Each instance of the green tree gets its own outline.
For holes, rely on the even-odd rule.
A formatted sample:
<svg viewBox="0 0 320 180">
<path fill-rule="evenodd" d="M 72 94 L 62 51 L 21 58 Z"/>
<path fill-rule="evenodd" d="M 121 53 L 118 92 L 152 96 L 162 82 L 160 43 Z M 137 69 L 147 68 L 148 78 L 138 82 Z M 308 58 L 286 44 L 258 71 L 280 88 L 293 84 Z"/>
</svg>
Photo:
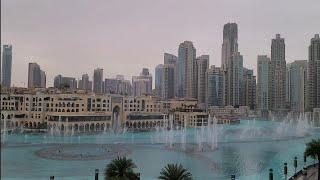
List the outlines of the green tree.
<svg viewBox="0 0 320 180">
<path fill-rule="evenodd" d="M 192 174 L 180 164 L 167 164 L 166 167 L 161 170 L 160 175 L 158 178 L 158 179 L 165 180 L 192 180 Z"/>
<path fill-rule="evenodd" d="M 318 180 L 320 180 L 320 139 L 312 139 L 312 141 L 308 143 L 307 142 L 307 146 L 305 152 L 306 156 L 310 156 L 314 159 L 318 159 Z"/>
<path fill-rule="evenodd" d="M 127 159 L 126 157 L 117 157 L 117 158 L 113 160 L 106 166 L 105 173 L 105 180 L 139 180 L 140 178 L 138 173 L 135 173 L 133 169 L 137 167 L 136 166 L 131 159 Z"/>
</svg>

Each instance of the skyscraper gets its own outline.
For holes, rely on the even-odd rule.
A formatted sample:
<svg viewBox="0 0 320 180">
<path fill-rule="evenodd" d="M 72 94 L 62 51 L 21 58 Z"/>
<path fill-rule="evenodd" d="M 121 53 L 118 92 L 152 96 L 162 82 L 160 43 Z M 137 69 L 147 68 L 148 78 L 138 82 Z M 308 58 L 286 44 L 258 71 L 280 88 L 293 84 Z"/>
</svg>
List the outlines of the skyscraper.
<svg viewBox="0 0 320 180">
<path fill-rule="evenodd" d="M 193 45 L 194 44 L 190 41 L 185 41 L 179 45 L 178 56 L 178 97 L 195 98 L 197 98 L 197 74 L 196 69 L 197 71 L 196 64 L 196 60 L 195 62 L 196 56 L 196 50 Z"/>
<path fill-rule="evenodd" d="M 170 99 L 174 98 L 175 88 L 175 65 L 173 64 L 165 64 L 163 65 L 162 80 L 161 88 L 162 92 L 162 96 L 160 96 L 164 99 Z"/>
<path fill-rule="evenodd" d="M 166 53 L 164 53 L 164 64 L 172 64 L 174 67 L 174 95 L 175 97 L 178 96 L 178 73 L 179 75 L 178 70 L 178 57 L 172 54 Z"/>
<path fill-rule="evenodd" d="M 103 79 L 103 69 L 99 68 L 98 68 L 94 70 L 93 83 L 93 92 L 96 93 L 102 93 L 104 92 Z"/>
<path fill-rule="evenodd" d="M 229 77 L 227 81 L 228 83 L 228 87 L 229 87 L 226 100 L 228 100 L 227 103 L 227 105 L 237 106 L 241 105 L 241 97 L 243 89 L 242 90 L 243 76 L 243 57 L 238 51 L 231 56 L 231 61 L 229 67 L 230 67 L 227 72 L 228 76 Z"/>
<path fill-rule="evenodd" d="M 77 89 L 77 82 L 76 78 L 70 77 L 65 77 L 61 75 L 57 75 L 56 77 L 55 75 L 54 82 L 54 87 L 60 89 L 69 89 L 73 90 Z"/>
<path fill-rule="evenodd" d="M 197 79 L 197 95 L 198 103 L 201 107 L 205 107 L 206 102 L 207 88 L 207 73 L 209 66 L 209 55 L 202 55 L 196 59 L 197 67 L 197 74 L 198 72 Z"/>
<path fill-rule="evenodd" d="M 223 39 L 222 50 L 222 54 L 221 59 L 222 57 L 221 64 L 223 69 L 226 70 L 228 67 L 230 63 L 232 54 L 236 52 L 238 52 L 238 31 L 237 24 L 235 23 L 228 23 L 224 25 L 223 32 Z"/>
<path fill-rule="evenodd" d="M 37 88 L 41 87 L 45 88 L 46 84 L 46 77 L 45 72 L 41 70 L 40 66 L 36 63 L 29 63 L 28 70 L 28 88 Z"/>
<path fill-rule="evenodd" d="M 243 73 L 242 93 L 241 98 L 242 102 L 241 105 L 247 106 L 251 109 L 255 109 L 256 107 L 256 76 L 254 76 L 253 71 L 252 69 L 248 69 L 244 68 Z"/>
<path fill-rule="evenodd" d="M 206 97 L 207 102 L 206 102 L 208 107 L 211 106 L 223 106 L 223 83 L 224 85 L 223 78 L 223 72 L 222 68 L 213 66 L 212 66 L 208 69 L 207 76 L 207 99 Z"/>
<path fill-rule="evenodd" d="M 91 91 L 92 89 L 92 81 L 89 80 L 89 76 L 88 74 L 84 74 L 83 73 L 82 78 L 80 81 L 79 79 L 78 88 L 82 90 Z"/>
<path fill-rule="evenodd" d="M 132 92 L 134 96 L 148 95 L 152 94 L 152 77 L 150 73 L 149 75 L 149 71 L 147 68 L 143 68 L 143 69 L 140 75 L 138 76 L 133 76 L 132 79 Z"/>
<path fill-rule="evenodd" d="M 45 72 L 41 70 L 41 83 L 40 84 L 42 85 L 39 85 L 43 88 L 46 88 L 46 73 Z"/>
<path fill-rule="evenodd" d="M 223 42 L 222 46 L 221 65 L 224 72 L 224 80 L 223 101 L 224 105 L 239 105 L 240 101 L 238 96 L 240 95 L 240 87 L 241 85 L 239 81 L 243 78 L 241 77 L 243 76 L 239 77 L 234 73 L 239 72 L 240 72 L 240 69 L 232 69 L 237 67 L 236 66 L 241 64 L 239 60 L 243 58 L 242 57 L 238 51 L 238 31 L 237 24 L 235 23 L 228 23 L 224 25 L 223 32 Z M 233 60 L 234 58 L 237 62 L 232 62 Z M 234 87 L 232 86 L 236 85 L 239 87 Z"/>
<path fill-rule="evenodd" d="M 117 75 L 116 78 L 106 78 L 105 81 L 105 93 L 112 94 L 118 94 L 127 95 L 131 95 L 131 84 L 129 80 L 125 80 L 123 76 L 121 75 Z"/>
<path fill-rule="evenodd" d="M 12 45 L 3 45 L 2 62 L 2 72 L 1 76 L 2 80 L 2 86 L 7 87 L 11 87 L 11 83 L 12 65 Z"/>
<path fill-rule="evenodd" d="M 162 80 L 163 76 L 163 64 L 160 64 L 156 66 L 155 71 L 155 85 L 156 95 L 157 97 L 161 97 L 162 95 L 162 89 L 161 89 L 163 78 Z"/>
<path fill-rule="evenodd" d="M 270 72 L 270 81 L 269 90 L 270 100 L 271 110 L 278 111 L 285 110 L 286 106 L 286 70 L 285 49 L 285 39 L 280 37 L 280 34 L 276 34 L 276 38 L 272 39 L 271 50 L 271 55 Z"/>
<path fill-rule="evenodd" d="M 307 88 L 307 60 L 298 60 L 288 64 L 288 75 L 287 82 L 289 89 L 289 93 L 288 91 L 289 96 L 289 100 L 290 106 L 291 111 L 300 112 L 304 112 L 305 108 L 306 108 Z"/>
<path fill-rule="evenodd" d="M 257 85 L 257 108 L 263 111 L 267 112 L 269 109 L 269 74 L 270 58 L 265 55 L 258 55 L 257 60 L 257 72 L 258 76 Z"/>
<path fill-rule="evenodd" d="M 320 106 L 320 41 L 319 34 L 316 34 L 311 40 L 311 42 L 309 48 L 309 52 L 308 71 L 308 88 L 309 92 L 308 105 L 308 109 L 311 110 L 314 108 L 319 108 Z"/>
</svg>

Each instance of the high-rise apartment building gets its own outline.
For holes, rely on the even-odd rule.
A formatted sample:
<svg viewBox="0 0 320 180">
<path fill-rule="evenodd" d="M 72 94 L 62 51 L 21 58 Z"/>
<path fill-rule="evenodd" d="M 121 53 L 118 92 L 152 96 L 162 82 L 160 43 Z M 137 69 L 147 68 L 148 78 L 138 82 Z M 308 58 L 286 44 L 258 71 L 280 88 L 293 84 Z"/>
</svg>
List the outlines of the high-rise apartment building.
<svg viewBox="0 0 320 180">
<path fill-rule="evenodd" d="M 193 45 L 194 44 L 190 41 L 185 41 L 179 45 L 178 56 L 178 88 L 177 93 L 178 91 L 178 97 L 195 98 L 197 98 L 197 81 L 196 54 L 196 50 Z"/>
<path fill-rule="evenodd" d="M 152 94 L 152 77 L 147 68 L 143 68 L 142 73 L 138 76 L 133 76 L 132 79 L 132 92 L 134 96 L 139 96 L 148 94 L 148 95 Z"/>
<path fill-rule="evenodd" d="M 92 91 L 92 81 L 89 80 L 89 75 L 87 74 L 83 74 L 81 79 L 79 80 L 78 85 L 78 89 L 89 91 Z"/>
<path fill-rule="evenodd" d="M 57 75 L 56 77 L 55 75 L 54 82 L 54 88 L 63 89 L 68 89 L 73 90 L 77 89 L 77 82 L 76 78 L 70 77 L 65 77 L 61 75 Z"/>
<path fill-rule="evenodd" d="M 287 82 L 289 89 L 289 97 L 288 101 L 290 106 L 291 111 L 300 112 L 304 112 L 305 108 L 306 108 L 307 96 L 307 60 L 298 60 L 288 64 L 288 75 Z"/>
<path fill-rule="evenodd" d="M 164 64 L 170 64 L 174 66 L 174 94 L 175 97 L 178 96 L 178 82 L 177 84 L 178 80 L 178 57 L 172 54 L 166 53 L 164 53 Z"/>
<path fill-rule="evenodd" d="M 271 110 L 277 111 L 281 111 L 286 109 L 286 70 L 285 49 L 285 39 L 280 37 L 280 34 L 276 34 L 276 38 L 272 39 L 271 50 L 271 60 L 269 72 L 270 73 L 269 88 L 270 102 Z"/>
<path fill-rule="evenodd" d="M 243 77 L 242 90 L 241 101 L 242 101 L 241 105 L 247 106 L 251 109 L 255 109 L 256 107 L 256 76 L 254 76 L 253 71 L 252 69 L 248 69 L 244 68 L 243 73 Z"/>
<path fill-rule="evenodd" d="M 45 72 L 41 70 L 41 72 L 40 77 L 41 75 L 40 85 L 42 88 L 46 88 L 46 73 Z"/>
<path fill-rule="evenodd" d="M 224 25 L 223 32 L 223 39 L 221 61 L 221 65 L 224 72 L 224 80 L 223 101 L 224 105 L 239 105 L 239 95 L 238 91 L 240 91 L 239 87 L 234 87 L 232 86 L 236 85 L 240 87 L 240 82 L 237 80 L 241 80 L 242 76 L 240 77 L 235 76 L 235 71 L 239 72 L 241 72 L 236 69 L 232 69 L 240 63 L 239 58 L 242 59 L 242 55 L 240 58 L 240 53 L 238 53 L 238 28 L 236 23 L 228 23 Z M 233 60 L 234 58 L 237 62 L 232 62 Z"/>
<path fill-rule="evenodd" d="M 311 42 L 309 48 L 309 52 L 308 71 L 308 98 L 308 110 L 312 110 L 314 108 L 320 108 L 320 41 L 319 34 L 316 34 L 311 40 Z"/>
<path fill-rule="evenodd" d="M 127 95 L 131 95 L 131 84 L 129 80 L 125 80 L 123 76 L 121 75 L 117 75 L 116 78 L 106 78 L 105 81 L 105 93 L 110 94 L 116 94 Z"/>
<path fill-rule="evenodd" d="M 269 76 L 270 58 L 266 56 L 268 55 L 258 55 L 257 60 L 257 72 L 258 76 L 257 81 L 257 108 L 262 111 L 267 112 L 269 109 Z"/>
<path fill-rule="evenodd" d="M 207 74 L 209 66 L 209 55 L 202 55 L 196 59 L 197 69 L 197 74 L 198 72 L 197 79 L 197 95 L 198 103 L 200 107 L 205 107 L 206 103 L 207 87 Z"/>
<path fill-rule="evenodd" d="M 161 87 L 163 82 L 163 66 L 164 68 L 163 64 L 160 64 L 156 66 L 155 71 L 155 87 L 156 95 L 157 97 L 161 97 L 162 95 L 162 91 Z"/>
<path fill-rule="evenodd" d="M 230 63 L 232 54 L 236 52 L 238 52 L 238 31 L 237 24 L 235 23 L 228 23 L 224 25 L 223 32 L 223 39 L 222 50 L 222 54 L 221 58 L 222 58 L 221 64 L 223 69 L 226 70 L 228 67 Z"/>
<path fill-rule="evenodd" d="M 29 63 L 28 68 L 28 88 L 45 88 L 46 86 L 46 77 L 45 72 L 41 70 L 40 66 L 36 63 Z"/>
<path fill-rule="evenodd" d="M 206 99 L 207 107 L 212 106 L 223 106 L 223 83 L 224 85 L 223 78 L 223 72 L 222 68 L 213 66 L 212 66 L 208 69 L 207 74 L 207 97 Z"/>
<path fill-rule="evenodd" d="M 3 45 L 2 58 L 2 68 L 0 81 L 2 77 L 1 85 L 5 87 L 11 87 L 11 83 L 12 65 L 12 45 Z"/>
<path fill-rule="evenodd" d="M 163 65 L 162 80 L 161 89 L 162 95 L 162 99 L 166 99 L 165 100 L 174 98 L 175 96 L 175 65 L 173 64 L 165 64 Z"/>
<path fill-rule="evenodd" d="M 93 92 L 96 93 L 103 93 L 104 91 L 104 87 L 103 83 L 104 85 L 103 78 L 103 70 L 102 68 L 98 68 L 94 70 L 93 81 Z"/>
<path fill-rule="evenodd" d="M 243 57 L 239 52 L 235 52 L 231 57 L 231 60 L 229 66 L 225 72 L 224 70 L 224 76 L 225 100 L 225 105 L 237 106 L 241 105 L 241 99 L 240 97 L 242 93 L 243 73 Z"/>
</svg>

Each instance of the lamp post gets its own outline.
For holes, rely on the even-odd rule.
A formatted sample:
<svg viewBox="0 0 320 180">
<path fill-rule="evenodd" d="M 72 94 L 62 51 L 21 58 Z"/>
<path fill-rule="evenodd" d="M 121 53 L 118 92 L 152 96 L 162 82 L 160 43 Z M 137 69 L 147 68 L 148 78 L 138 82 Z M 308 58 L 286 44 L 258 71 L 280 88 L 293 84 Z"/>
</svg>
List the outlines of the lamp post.
<svg viewBox="0 0 320 180">
<path fill-rule="evenodd" d="M 231 180 L 235 180 L 235 175 L 231 175 Z"/>
<path fill-rule="evenodd" d="M 99 169 L 95 169 L 95 180 L 98 180 L 99 173 Z"/>
<path fill-rule="evenodd" d="M 284 163 L 284 170 L 285 180 L 287 180 L 287 176 L 288 172 L 287 163 Z"/>
<path fill-rule="evenodd" d="M 273 169 L 269 169 L 269 180 L 273 180 Z"/>
<path fill-rule="evenodd" d="M 297 163 L 297 157 L 294 157 L 294 164 L 295 172 L 294 177 L 296 175 Z"/>
</svg>

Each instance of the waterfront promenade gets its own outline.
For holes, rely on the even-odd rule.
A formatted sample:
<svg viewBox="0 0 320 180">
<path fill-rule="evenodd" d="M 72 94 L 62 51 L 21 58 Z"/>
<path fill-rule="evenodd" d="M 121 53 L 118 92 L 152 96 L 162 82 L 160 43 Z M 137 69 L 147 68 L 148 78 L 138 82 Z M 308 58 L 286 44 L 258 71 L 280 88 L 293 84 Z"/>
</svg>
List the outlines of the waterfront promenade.
<svg viewBox="0 0 320 180">
<path fill-rule="evenodd" d="M 317 180 L 318 174 L 318 169 L 317 169 L 319 164 L 315 166 L 312 166 L 314 165 L 308 166 L 307 170 L 307 174 L 305 175 L 303 170 L 301 170 L 301 171 L 297 173 L 297 177 L 293 178 L 290 178 L 290 180 Z"/>
</svg>

